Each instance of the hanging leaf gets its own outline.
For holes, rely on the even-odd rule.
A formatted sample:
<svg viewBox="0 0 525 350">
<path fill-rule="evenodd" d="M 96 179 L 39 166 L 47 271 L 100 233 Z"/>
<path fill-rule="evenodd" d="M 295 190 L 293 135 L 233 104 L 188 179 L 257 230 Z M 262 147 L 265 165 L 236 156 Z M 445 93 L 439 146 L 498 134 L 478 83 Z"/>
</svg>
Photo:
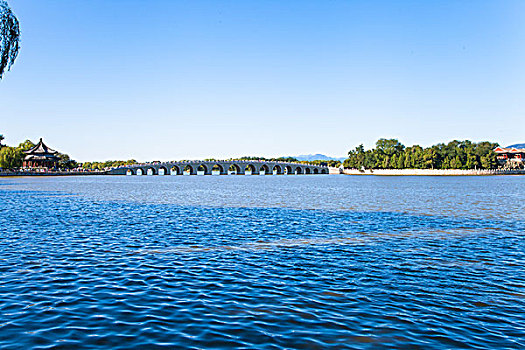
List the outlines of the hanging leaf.
<svg viewBox="0 0 525 350">
<path fill-rule="evenodd" d="M 6 71 L 9 71 L 15 60 L 18 54 L 19 50 L 20 33 L 18 20 L 5 0 L 0 0 L 0 80 Z"/>
</svg>

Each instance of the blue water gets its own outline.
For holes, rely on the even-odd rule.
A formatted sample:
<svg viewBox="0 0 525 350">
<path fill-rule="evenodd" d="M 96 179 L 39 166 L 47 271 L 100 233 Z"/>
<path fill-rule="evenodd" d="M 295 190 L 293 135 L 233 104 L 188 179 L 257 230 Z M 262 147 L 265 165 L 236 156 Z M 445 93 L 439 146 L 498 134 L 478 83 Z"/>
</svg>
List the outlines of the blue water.
<svg viewBox="0 0 525 350">
<path fill-rule="evenodd" d="M 394 348 L 419 349 L 525 349 L 525 177 L 362 177 L 340 176 L 262 176 L 94 177 L 0 178 L 0 349 L 79 349 L 232 348 L 255 349 L 371 349 Z"/>
</svg>

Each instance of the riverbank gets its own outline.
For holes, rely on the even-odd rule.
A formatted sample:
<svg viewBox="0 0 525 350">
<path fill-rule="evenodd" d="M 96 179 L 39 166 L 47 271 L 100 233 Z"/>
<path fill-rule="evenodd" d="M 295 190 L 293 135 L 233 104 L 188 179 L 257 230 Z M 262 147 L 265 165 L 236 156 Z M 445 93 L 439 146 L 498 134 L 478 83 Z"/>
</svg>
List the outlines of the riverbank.
<svg viewBox="0 0 525 350">
<path fill-rule="evenodd" d="M 94 172 L 14 172 L 8 171 L 10 172 L 0 172 L 0 177 L 14 177 L 37 176 L 77 176 L 98 175 L 106 175 L 107 173 L 106 171 Z"/>
<path fill-rule="evenodd" d="M 525 175 L 525 170 L 504 170 L 500 169 L 488 170 L 484 169 L 472 170 L 450 169 L 369 169 L 365 170 L 351 169 L 344 169 L 342 173 L 348 175 L 371 175 L 394 176 L 483 176 L 506 175 Z"/>
<path fill-rule="evenodd" d="M 365 170 L 349 169 L 340 170 L 339 168 L 330 168 L 330 174 L 361 175 L 395 176 L 485 176 L 508 175 L 525 175 L 525 170 L 472 170 L 450 169 L 369 169 Z M 100 175 L 114 175 L 105 171 L 101 171 L 99 172 L 0 172 L 0 177 L 14 177 L 37 176 L 77 176 Z"/>
</svg>

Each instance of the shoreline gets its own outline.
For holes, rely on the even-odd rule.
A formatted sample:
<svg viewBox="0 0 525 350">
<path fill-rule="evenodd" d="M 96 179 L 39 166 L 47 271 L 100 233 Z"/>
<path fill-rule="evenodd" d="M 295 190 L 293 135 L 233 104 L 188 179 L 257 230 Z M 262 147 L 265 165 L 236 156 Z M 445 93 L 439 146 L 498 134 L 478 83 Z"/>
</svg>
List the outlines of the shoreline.
<svg viewBox="0 0 525 350">
<path fill-rule="evenodd" d="M 494 170 L 480 169 L 476 170 L 472 169 L 468 170 L 456 169 L 371 169 L 364 170 L 352 169 L 344 169 L 341 174 L 350 175 L 365 175 L 388 176 L 486 176 L 509 175 L 525 175 L 525 170 L 514 170 L 492 169 Z"/>
<path fill-rule="evenodd" d="M 451 169 L 369 169 L 365 170 L 351 169 L 344 169 L 330 168 L 329 174 L 333 175 L 368 176 L 487 176 L 510 175 L 525 175 L 525 170 L 473 170 Z M 41 173 L 19 172 L 10 172 L 8 173 L 0 172 L 0 177 L 32 177 L 75 176 L 102 176 L 106 175 L 117 176 L 128 176 L 124 174 L 113 174 L 107 171 L 102 172 L 59 172 Z"/>
<path fill-rule="evenodd" d="M 44 172 L 40 173 L 34 172 L 0 172 L 0 177 L 21 177 L 44 176 L 79 176 L 108 175 L 108 172 Z"/>
</svg>

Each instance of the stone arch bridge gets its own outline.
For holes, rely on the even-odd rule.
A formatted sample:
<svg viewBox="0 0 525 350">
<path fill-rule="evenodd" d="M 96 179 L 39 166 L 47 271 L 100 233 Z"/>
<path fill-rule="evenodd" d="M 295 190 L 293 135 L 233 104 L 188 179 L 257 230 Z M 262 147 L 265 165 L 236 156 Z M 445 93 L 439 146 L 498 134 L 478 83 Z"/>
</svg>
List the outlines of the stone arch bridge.
<svg viewBox="0 0 525 350">
<path fill-rule="evenodd" d="M 244 175 L 248 174 L 257 175 L 263 174 L 266 175 L 275 174 L 277 175 L 286 174 L 290 175 L 295 174 L 299 175 L 322 174 L 329 174 L 329 168 L 325 166 L 285 162 L 232 160 L 230 161 L 184 161 L 157 163 L 141 164 L 137 164 L 115 168 L 108 171 L 108 174 L 118 175 L 196 175 L 199 173 L 205 175 L 210 175 L 214 174 L 221 175 L 231 175 L 229 174 Z"/>
</svg>

